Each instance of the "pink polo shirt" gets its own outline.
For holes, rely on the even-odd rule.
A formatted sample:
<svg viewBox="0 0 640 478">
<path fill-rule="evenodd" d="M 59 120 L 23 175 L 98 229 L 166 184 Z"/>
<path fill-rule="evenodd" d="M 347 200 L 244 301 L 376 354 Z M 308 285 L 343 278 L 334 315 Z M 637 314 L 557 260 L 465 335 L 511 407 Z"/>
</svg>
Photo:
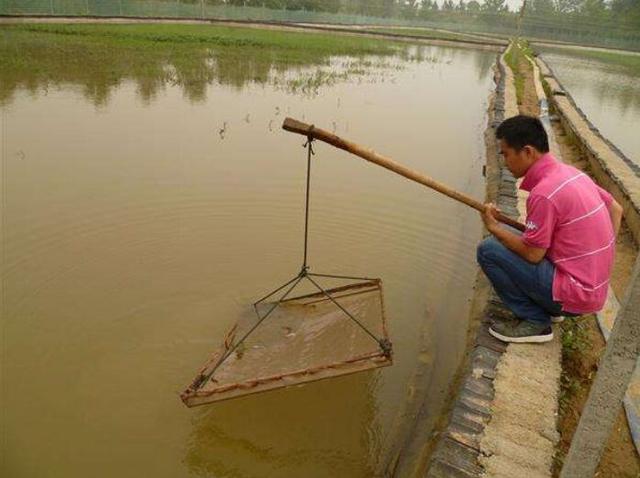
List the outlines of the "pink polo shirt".
<svg viewBox="0 0 640 478">
<path fill-rule="evenodd" d="M 573 167 L 557 161 L 551 153 L 546 153 L 527 170 L 520 188 L 528 192 L 526 229 L 522 237 L 526 244 L 534 247 L 547 249 L 546 257 L 556 266 L 553 284 L 553 299 L 561 303 L 564 311 L 576 313 L 587 313 L 599 311 L 605 303 L 615 253 L 615 236 L 608 209 L 613 197 L 593 182 L 589 176 Z"/>
</svg>

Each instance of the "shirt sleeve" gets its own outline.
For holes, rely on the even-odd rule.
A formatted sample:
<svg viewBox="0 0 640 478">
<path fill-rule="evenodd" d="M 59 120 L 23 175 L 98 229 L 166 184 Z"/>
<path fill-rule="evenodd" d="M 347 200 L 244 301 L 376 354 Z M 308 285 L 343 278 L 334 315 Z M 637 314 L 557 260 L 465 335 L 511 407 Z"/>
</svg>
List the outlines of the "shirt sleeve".
<svg viewBox="0 0 640 478">
<path fill-rule="evenodd" d="M 522 236 L 523 242 L 529 246 L 543 249 L 547 249 L 550 247 L 557 221 L 557 212 L 552 202 L 544 196 L 538 195 L 530 195 L 527 201 L 527 210 L 526 229 Z"/>
<path fill-rule="evenodd" d="M 597 185 L 595 185 L 600 196 L 600 197 L 608 208 L 611 204 L 613 200 L 613 198 L 611 194 L 607 191 L 596 184 Z"/>
</svg>

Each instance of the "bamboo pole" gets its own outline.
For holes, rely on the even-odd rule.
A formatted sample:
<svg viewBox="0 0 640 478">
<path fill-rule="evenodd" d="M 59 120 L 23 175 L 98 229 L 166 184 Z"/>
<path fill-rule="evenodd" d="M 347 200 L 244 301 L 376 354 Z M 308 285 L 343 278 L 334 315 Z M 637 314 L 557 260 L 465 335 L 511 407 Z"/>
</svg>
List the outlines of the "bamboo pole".
<svg viewBox="0 0 640 478">
<path fill-rule="evenodd" d="M 327 131 L 291 118 L 286 118 L 282 126 L 284 130 L 322 141 L 396 173 L 406 178 L 428 187 L 455 200 L 467 205 L 481 212 L 485 210 L 484 204 L 433 179 L 423 174 L 419 173 L 375 152 Z M 525 226 L 517 221 L 500 213 L 496 216 L 497 220 L 521 231 L 525 231 Z"/>
</svg>

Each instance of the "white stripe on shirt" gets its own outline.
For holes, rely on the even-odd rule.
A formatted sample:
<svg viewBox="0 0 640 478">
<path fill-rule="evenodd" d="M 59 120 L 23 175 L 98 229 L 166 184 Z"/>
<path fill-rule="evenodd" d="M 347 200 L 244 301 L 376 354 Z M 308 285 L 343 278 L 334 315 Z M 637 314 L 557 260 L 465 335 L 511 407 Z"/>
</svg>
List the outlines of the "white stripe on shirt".
<svg viewBox="0 0 640 478">
<path fill-rule="evenodd" d="M 581 284 L 581 283 L 571 276 L 569 275 L 570 280 L 577 286 L 584 290 L 589 292 L 593 292 L 600 288 L 601 287 L 609 283 L 609 279 L 606 280 L 601 283 L 593 288 L 586 287 Z"/>
<path fill-rule="evenodd" d="M 597 207 L 591 211 L 581 216 L 566 222 L 559 224 L 559 226 L 563 226 L 571 224 L 588 217 L 594 214 L 605 206 L 604 202 Z"/>
<path fill-rule="evenodd" d="M 586 175 L 585 173 L 581 173 L 577 175 L 570 178 L 566 180 L 562 183 L 553 191 L 547 196 L 547 199 L 552 199 L 550 198 L 554 195 L 567 184 L 572 181 Z"/>
<path fill-rule="evenodd" d="M 601 252 L 607 249 L 612 246 L 615 241 L 615 237 L 613 237 L 609 243 L 605 246 L 590 252 L 566 258 L 558 259 L 554 259 L 554 262 L 560 262 L 572 260 L 576 259 L 595 254 L 599 252 Z"/>
</svg>

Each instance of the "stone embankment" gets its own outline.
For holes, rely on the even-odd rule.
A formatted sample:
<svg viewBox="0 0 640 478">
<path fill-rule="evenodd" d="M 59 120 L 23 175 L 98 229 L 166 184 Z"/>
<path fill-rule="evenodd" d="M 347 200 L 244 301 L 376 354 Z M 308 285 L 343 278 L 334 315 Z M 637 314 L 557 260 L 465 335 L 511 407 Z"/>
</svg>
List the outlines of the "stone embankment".
<svg viewBox="0 0 640 478">
<path fill-rule="evenodd" d="M 551 477 L 554 456 L 559 437 L 556 427 L 561 359 L 561 347 L 559 334 L 548 344 L 506 346 L 489 335 L 490 317 L 510 314 L 492 292 L 479 325 L 461 384 L 446 427 L 439 436 L 426 473 L 428 478 L 451 477 Z M 623 206 L 626 224 L 636 242 L 640 244 L 640 168 L 599 133 L 565 90 L 544 61 L 539 58 L 531 61 L 535 91 L 539 103 L 540 117 L 550 135 L 550 146 L 557 158 L 563 159 L 550 123 L 549 106 L 553 108 L 557 120 L 588 160 L 591 173 L 597 182 L 612 193 Z M 497 65 L 496 90 L 489 113 L 489 130 L 487 134 L 487 164 L 488 200 L 494 201 L 506 214 L 523 219 L 526 194 L 518 189 L 516 179 L 500 164 L 493 134 L 496 126 L 505 118 L 519 114 L 512 71 L 505 64 L 503 54 Z M 625 398 L 626 412 L 636 444 L 640 443 L 640 422 L 638 415 L 640 398 L 640 372 L 636 371 L 636 376 Z M 607 305 L 597 317 L 604 335 L 610 330 L 619 305 L 611 288 Z M 481 276 L 480 283 L 487 280 Z"/>
<path fill-rule="evenodd" d="M 462 384 L 448 424 L 442 433 L 431 459 L 426 476 L 430 478 L 452 477 L 456 478 L 525 476 L 535 478 L 551 477 L 553 458 L 559 437 L 556 427 L 561 360 L 561 348 L 559 334 L 548 344 L 523 344 L 508 346 L 489 336 L 490 317 L 510 315 L 495 294 L 491 291 L 476 337 Z M 491 130 L 487 136 L 487 165 L 488 199 L 494 201 L 506 214 L 523 219 L 526 196 L 517 187 L 517 181 L 500 163 L 493 133 L 503 119 L 519 114 L 512 71 L 505 65 L 504 55 L 498 60 L 496 93 L 489 113 Z M 551 143 L 555 153 L 559 155 L 553 137 Z M 541 108 L 541 116 L 546 114 L 546 108 Z M 540 95 L 545 96 L 541 86 Z"/>
</svg>

